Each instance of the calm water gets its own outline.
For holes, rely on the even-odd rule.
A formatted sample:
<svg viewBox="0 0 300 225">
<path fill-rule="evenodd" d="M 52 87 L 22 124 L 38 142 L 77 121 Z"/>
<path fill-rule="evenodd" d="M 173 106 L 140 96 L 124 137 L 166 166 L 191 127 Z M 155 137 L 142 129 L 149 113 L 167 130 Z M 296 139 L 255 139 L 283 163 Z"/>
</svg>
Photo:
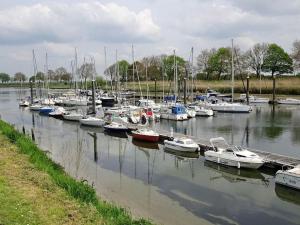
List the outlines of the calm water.
<svg viewBox="0 0 300 225">
<path fill-rule="evenodd" d="M 86 180 L 95 187 L 99 196 L 130 209 L 134 215 L 153 219 L 156 223 L 165 224 L 279 224 L 300 224 L 300 192 L 274 185 L 274 171 L 263 170 L 257 171 L 241 170 L 223 167 L 204 162 L 203 156 L 194 159 L 195 155 L 179 156 L 171 152 L 164 152 L 162 146 L 133 141 L 130 136 L 117 137 L 106 133 L 100 128 L 94 128 L 82 127 L 77 123 L 58 120 L 39 115 L 23 108 L 19 108 L 17 103 L 18 93 L 15 89 L 1 89 L 0 94 L 0 113 L 3 119 L 14 124 L 20 129 L 25 126 L 26 130 L 34 129 L 37 142 L 41 148 L 49 152 L 49 156 L 64 167 L 67 172 L 76 178 Z M 274 108 L 266 105 L 257 107 L 249 114 L 219 114 L 212 118 L 197 118 L 182 122 L 173 122 L 165 120 L 153 125 L 162 127 L 168 131 L 172 126 L 174 131 L 205 138 L 224 136 L 228 142 L 292 156 L 300 157 L 300 107 L 281 106 Z"/>
</svg>

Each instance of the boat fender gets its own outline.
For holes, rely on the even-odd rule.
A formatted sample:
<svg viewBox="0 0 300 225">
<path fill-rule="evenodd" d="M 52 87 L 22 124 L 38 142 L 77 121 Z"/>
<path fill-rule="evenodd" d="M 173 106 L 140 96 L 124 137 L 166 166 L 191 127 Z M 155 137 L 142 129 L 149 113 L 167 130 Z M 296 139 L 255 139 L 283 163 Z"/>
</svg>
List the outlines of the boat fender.
<svg viewBox="0 0 300 225">
<path fill-rule="evenodd" d="M 217 161 L 219 164 L 220 162 L 220 158 L 218 156 Z"/>
<path fill-rule="evenodd" d="M 240 169 L 240 163 L 239 161 L 237 165 L 238 169 Z"/>
</svg>

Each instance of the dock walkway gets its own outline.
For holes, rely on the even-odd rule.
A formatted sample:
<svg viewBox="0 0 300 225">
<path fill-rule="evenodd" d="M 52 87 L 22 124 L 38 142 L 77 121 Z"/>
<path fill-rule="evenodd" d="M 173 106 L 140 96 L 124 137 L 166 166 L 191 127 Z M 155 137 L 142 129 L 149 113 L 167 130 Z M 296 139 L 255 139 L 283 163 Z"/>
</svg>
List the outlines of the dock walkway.
<svg viewBox="0 0 300 225">
<path fill-rule="evenodd" d="M 266 166 L 273 167 L 294 167 L 298 165 L 300 165 L 300 159 L 275 153 L 268 152 L 254 149 L 246 148 L 248 150 L 254 152 L 260 156 L 260 157 L 264 158 Z M 207 140 L 195 137 L 173 132 L 173 137 L 175 138 L 186 137 L 191 139 L 195 141 L 200 147 L 200 151 L 205 151 L 209 149 L 211 145 L 210 144 L 209 140 Z M 157 131 L 160 135 L 161 139 L 169 139 L 171 136 L 171 132 L 163 130 L 157 130 Z"/>
</svg>

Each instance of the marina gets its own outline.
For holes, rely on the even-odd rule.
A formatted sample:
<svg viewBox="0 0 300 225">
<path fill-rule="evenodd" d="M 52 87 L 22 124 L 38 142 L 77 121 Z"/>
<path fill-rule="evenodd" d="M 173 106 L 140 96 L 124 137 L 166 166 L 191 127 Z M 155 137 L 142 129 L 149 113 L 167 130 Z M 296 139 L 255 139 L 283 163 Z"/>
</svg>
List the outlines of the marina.
<svg viewBox="0 0 300 225">
<path fill-rule="evenodd" d="M 273 224 L 298 224 L 299 218 L 300 200 L 295 197 L 291 197 L 292 191 L 275 183 L 275 175 L 276 169 L 269 167 L 275 167 L 281 169 L 283 165 L 287 168 L 292 167 L 299 162 L 300 152 L 297 138 L 299 111 L 298 106 L 287 107 L 266 105 L 254 106 L 252 112 L 245 114 L 218 113 L 212 117 L 198 117 L 183 121 L 175 121 L 162 119 L 158 122 L 150 122 L 149 127 L 160 135 L 160 139 L 178 138 L 187 137 L 195 141 L 201 148 L 199 153 L 187 153 L 164 149 L 162 142 L 156 143 L 149 143 L 132 139 L 130 132 L 122 133 L 107 131 L 102 127 L 82 126 L 79 122 L 54 119 L 23 107 L 17 108 L 16 89 L 1 90 L 0 107 L 2 119 L 13 124 L 21 131 L 23 126 L 28 135 L 33 130 L 36 143 L 47 152 L 52 159 L 64 167 L 67 173 L 79 180 L 83 179 L 93 186 L 99 195 L 103 198 L 129 208 L 134 215 L 153 219 L 156 223 L 171 224 L 183 224 L 187 222 L 191 224 L 209 224 L 213 223 L 230 224 L 234 223 L 247 224 L 249 213 L 260 216 L 253 221 L 260 225 L 263 220 Z M 230 144 L 241 145 L 264 158 L 270 165 L 256 170 L 239 169 L 227 167 L 206 161 L 203 156 L 203 152 L 210 148 L 209 138 L 223 136 Z M 131 124 L 129 129 L 137 129 L 139 125 Z M 169 210 L 177 214 L 174 218 L 169 216 Z M 269 134 L 270 127 L 276 131 Z M 289 218 L 283 215 L 289 213 Z"/>
</svg>

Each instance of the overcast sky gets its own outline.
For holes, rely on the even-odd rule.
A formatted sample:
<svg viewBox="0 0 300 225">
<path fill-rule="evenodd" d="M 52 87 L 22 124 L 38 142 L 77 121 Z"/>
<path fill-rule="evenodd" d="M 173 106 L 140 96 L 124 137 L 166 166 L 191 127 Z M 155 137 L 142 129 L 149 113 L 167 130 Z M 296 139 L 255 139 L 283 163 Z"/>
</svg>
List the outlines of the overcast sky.
<svg viewBox="0 0 300 225">
<path fill-rule="evenodd" d="M 145 56 L 164 54 L 171 54 L 174 48 L 180 56 L 188 58 L 192 45 L 197 55 L 202 49 L 214 47 L 229 46 L 232 37 L 242 49 L 246 49 L 258 42 L 269 42 L 280 44 L 287 52 L 291 51 L 293 41 L 300 38 L 300 0 L 169 0 L 51 0 L 47 1 L 27 0 L 0 0 L 0 72 L 6 72 L 10 74 L 20 71 L 32 75 L 32 49 L 35 50 L 39 70 L 43 71 L 45 63 L 45 53 L 48 52 L 49 69 L 54 69 L 61 65 L 70 70 L 70 63 L 74 56 L 74 47 L 78 49 L 79 63 L 93 55 L 96 61 L 97 73 L 102 74 L 104 67 L 104 46 L 107 46 L 107 65 L 115 62 L 115 52 L 118 48 L 118 59 L 125 59 L 131 62 L 131 44 L 134 44 L 135 56 L 138 60 Z"/>
</svg>

